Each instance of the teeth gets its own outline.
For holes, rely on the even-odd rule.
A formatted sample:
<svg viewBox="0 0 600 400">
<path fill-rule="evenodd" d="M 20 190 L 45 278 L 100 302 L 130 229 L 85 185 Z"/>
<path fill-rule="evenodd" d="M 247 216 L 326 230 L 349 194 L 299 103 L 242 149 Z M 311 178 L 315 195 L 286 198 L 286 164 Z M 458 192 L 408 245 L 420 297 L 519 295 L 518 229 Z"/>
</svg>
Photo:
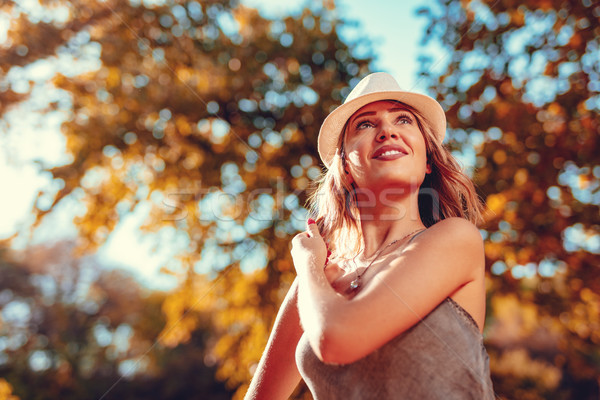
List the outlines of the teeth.
<svg viewBox="0 0 600 400">
<path fill-rule="evenodd" d="M 386 156 L 391 155 L 399 154 L 403 154 L 405 153 L 395 150 L 389 150 L 379 155 L 378 157 Z"/>
</svg>

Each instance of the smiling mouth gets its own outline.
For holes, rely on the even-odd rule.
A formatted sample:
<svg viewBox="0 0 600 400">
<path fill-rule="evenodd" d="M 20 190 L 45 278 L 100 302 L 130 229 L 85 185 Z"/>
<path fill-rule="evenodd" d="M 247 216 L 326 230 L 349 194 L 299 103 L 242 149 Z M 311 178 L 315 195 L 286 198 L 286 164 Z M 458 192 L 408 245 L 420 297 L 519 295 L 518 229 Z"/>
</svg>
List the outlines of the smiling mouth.
<svg viewBox="0 0 600 400">
<path fill-rule="evenodd" d="M 388 150 L 372 158 L 378 160 L 393 160 L 404 156 L 408 154 L 405 153 L 397 150 Z"/>
</svg>

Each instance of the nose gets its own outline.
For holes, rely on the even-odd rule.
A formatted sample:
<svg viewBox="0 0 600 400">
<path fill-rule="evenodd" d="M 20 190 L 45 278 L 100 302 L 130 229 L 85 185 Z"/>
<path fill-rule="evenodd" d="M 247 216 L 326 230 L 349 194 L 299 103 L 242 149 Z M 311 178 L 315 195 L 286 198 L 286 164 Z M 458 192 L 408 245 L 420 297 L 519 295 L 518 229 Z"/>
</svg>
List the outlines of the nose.
<svg viewBox="0 0 600 400">
<path fill-rule="evenodd" d="M 381 142 L 381 141 L 385 141 L 386 139 L 391 138 L 397 139 L 399 137 L 397 133 L 394 130 L 392 125 L 386 122 L 381 125 L 381 129 L 380 130 L 377 134 L 377 140 Z"/>
</svg>

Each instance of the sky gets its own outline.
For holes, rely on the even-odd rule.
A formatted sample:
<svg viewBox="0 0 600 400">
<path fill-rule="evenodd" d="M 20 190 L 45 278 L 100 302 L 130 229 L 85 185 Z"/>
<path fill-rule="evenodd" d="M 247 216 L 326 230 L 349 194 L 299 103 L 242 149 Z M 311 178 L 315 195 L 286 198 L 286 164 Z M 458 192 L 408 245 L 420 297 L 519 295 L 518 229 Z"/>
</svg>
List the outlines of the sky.
<svg viewBox="0 0 600 400">
<path fill-rule="evenodd" d="M 55 191 L 61 189 L 50 180 L 50 173 L 40 173 L 41 166 L 65 164 L 69 162 L 64 140 L 60 133 L 60 126 L 63 116 L 59 113 L 42 114 L 34 112 L 44 107 L 43 103 L 59 95 L 46 82 L 59 67 L 64 74 L 76 74 L 76 70 L 69 71 L 69 65 L 85 65 L 91 69 L 98 67 L 93 49 L 90 49 L 89 60 L 69 60 L 67 55 L 62 56 L 50 65 L 34 67 L 27 71 L 17 70 L 14 77 L 19 78 L 18 74 L 23 74 L 36 82 L 38 92 L 28 106 L 31 111 L 24 119 L 22 110 L 15 110 L 4 117 L 10 123 L 10 128 L 0 119 L 0 185 L 4 190 L 0 212 L 0 240 L 20 233 L 12 245 L 18 249 L 44 240 L 75 237 L 76 231 L 71 219 L 73 215 L 85 211 L 84 206 L 74 198 L 64 201 L 32 236 L 29 229 L 33 221 L 31 211 L 36 193 L 43 188 L 50 187 Z M 404 89 L 426 93 L 425 83 L 417 79 L 417 59 L 423 48 L 420 44 L 426 24 L 426 18 L 416 16 L 416 10 L 429 2 L 423 0 L 383 1 L 344 0 L 335 2 L 341 18 L 358 22 L 360 26 L 358 33 L 371 39 L 376 60 L 372 66 L 373 71 L 385 71 L 391 73 Z M 138 228 L 149 211 L 149 207 L 137 207 L 133 214 L 124 217 L 105 245 L 98 252 L 99 259 L 105 266 L 117 266 L 133 272 L 140 282 L 149 288 L 169 290 L 177 284 L 176 279 L 159 273 L 160 268 L 177 254 L 177 245 L 161 246 L 160 243 L 178 243 L 181 239 L 174 230 L 164 230 L 154 235 L 140 235 Z M 301 10 L 303 2 L 284 2 L 280 0 L 242 0 L 243 5 L 258 8 L 263 16 L 271 18 L 297 13 Z M 434 53 L 434 66 L 444 65 L 445 53 L 431 47 L 429 51 Z M 4 40 L 3 35 L 8 21 L 0 19 L 0 46 Z M 32 0 L 25 0 L 22 5 L 32 4 Z M 349 32 L 340 32 L 350 40 Z"/>
<path fill-rule="evenodd" d="M 433 5 L 433 1 L 417 0 L 406 0 L 398 1 L 374 0 L 370 1 L 358 0 L 337 0 L 335 4 L 340 17 L 345 20 L 357 21 L 360 25 L 360 33 L 371 39 L 376 60 L 372 67 L 374 71 L 384 71 L 392 74 L 403 89 L 426 93 L 426 83 L 417 79 L 417 58 L 424 50 L 420 43 L 427 24 L 426 18 L 422 16 L 417 16 L 416 11 L 420 8 Z M 303 2 L 299 1 L 261 0 L 241 0 L 242 4 L 258 8 L 262 16 L 272 18 L 287 14 L 293 15 L 300 12 Z M 428 46 L 428 51 L 435 55 L 434 62 L 439 68 L 444 64 L 445 54 L 439 49 Z"/>
</svg>

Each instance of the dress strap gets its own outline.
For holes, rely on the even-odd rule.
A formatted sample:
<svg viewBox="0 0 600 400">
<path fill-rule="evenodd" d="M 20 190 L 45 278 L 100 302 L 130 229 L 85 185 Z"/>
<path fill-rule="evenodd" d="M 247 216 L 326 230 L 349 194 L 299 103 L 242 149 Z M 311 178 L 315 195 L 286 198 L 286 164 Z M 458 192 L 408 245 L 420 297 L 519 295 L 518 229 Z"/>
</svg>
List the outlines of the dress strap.
<svg viewBox="0 0 600 400">
<path fill-rule="evenodd" d="M 428 229 L 426 228 L 422 230 L 413 235 L 406 244 L 407 245 L 411 243 L 413 239 L 414 239 L 422 233 L 426 231 Z"/>
</svg>

